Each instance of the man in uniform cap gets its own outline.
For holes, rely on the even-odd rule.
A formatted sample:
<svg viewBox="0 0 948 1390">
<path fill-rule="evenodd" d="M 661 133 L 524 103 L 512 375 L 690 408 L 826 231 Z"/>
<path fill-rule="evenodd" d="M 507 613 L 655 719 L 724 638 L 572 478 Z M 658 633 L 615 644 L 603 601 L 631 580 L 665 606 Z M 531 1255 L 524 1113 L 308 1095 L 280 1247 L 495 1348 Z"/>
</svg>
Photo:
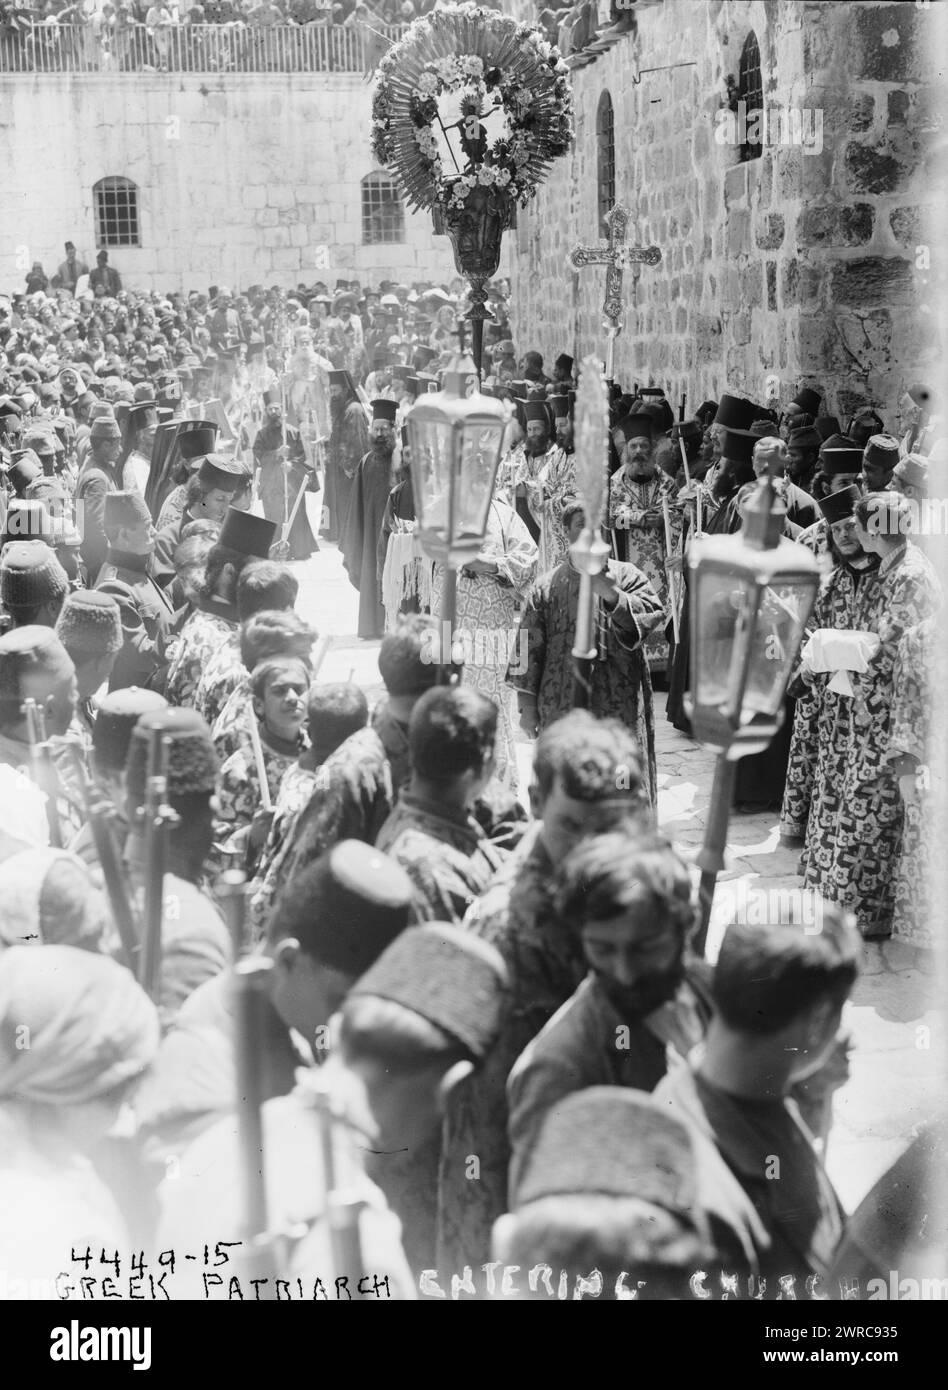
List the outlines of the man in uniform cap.
<svg viewBox="0 0 948 1390">
<path fill-rule="evenodd" d="M 378 577 L 378 546 L 386 504 L 394 482 L 393 463 L 397 406 L 394 401 L 381 398 L 372 401 L 371 444 L 352 481 L 348 521 L 340 543 L 344 567 L 352 584 L 360 593 L 357 635 L 364 639 L 380 638 L 385 629 L 385 616 Z"/>
<path fill-rule="evenodd" d="M 95 590 L 81 589 L 67 595 L 54 629 L 73 662 L 76 671 L 78 712 L 87 733 L 91 734 L 95 720 L 93 698 L 109 678 L 116 658 L 123 645 L 122 617 L 115 597 Z"/>
<path fill-rule="evenodd" d="M 892 486 L 893 474 L 900 457 L 899 443 L 894 437 L 885 434 L 873 435 L 867 442 L 864 451 L 861 478 L 867 492 L 884 491 Z"/>
<path fill-rule="evenodd" d="M 69 587 L 68 578 L 55 553 L 44 541 L 34 540 L 13 540 L 4 546 L 0 560 L 0 602 L 3 608 L 3 620 L 8 627 L 24 627 L 34 625 L 54 627 Z"/>
<path fill-rule="evenodd" d="M 268 559 L 275 532 L 275 523 L 231 507 L 228 512 L 217 541 L 207 557 L 204 581 L 194 609 L 182 628 L 167 677 L 165 693 L 171 704 L 190 705 L 201 676 L 213 654 L 233 635 L 239 620 L 236 604 L 237 582 L 246 564 L 253 558 Z"/>
<path fill-rule="evenodd" d="M 267 1014 L 265 1056 L 267 1098 L 290 1094 L 297 1069 L 323 1056 L 327 1026 L 351 987 L 408 925 L 412 885 L 402 869 L 383 853 L 360 841 L 345 839 L 287 883 L 269 922 L 260 952 L 274 963 L 266 979 Z M 162 1157 L 179 1150 L 224 1115 L 232 1115 L 238 1100 L 233 1042 L 236 997 L 233 973 L 228 971 L 202 985 L 188 1001 L 166 1038 L 147 1085 L 139 1092 L 137 1113 L 153 1150 L 160 1148 Z"/>
<path fill-rule="evenodd" d="M 77 519 L 82 537 L 82 554 L 87 570 L 90 583 L 94 582 L 109 547 L 103 525 L 105 500 L 108 493 L 119 490 L 120 482 L 116 467 L 121 451 L 121 432 L 111 408 L 108 414 L 97 415 L 90 428 L 90 444 L 89 455 L 81 471 L 76 489 Z"/>
<path fill-rule="evenodd" d="M 125 855 L 134 887 L 143 888 L 147 871 L 145 810 L 150 746 L 156 736 L 163 739 L 167 748 L 167 778 L 166 801 L 177 816 L 167 835 L 167 871 L 164 878 L 159 985 L 155 1002 L 166 1028 L 184 1002 L 199 985 L 217 975 L 231 961 L 231 946 L 226 926 L 212 900 L 198 887 L 213 840 L 213 800 L 219 763 L 208 727 L 195 711 L 170 708 L 141 716 L 132 733 L 126 764 L 126 803 L 131 830 Z"/>
<path fill-rule="evenodd" d="M 700 1181 L 693 1141 L 683 1121 L 669 1114 L 647 1093 L 618 1086 L 594 1086 L 568 1096 L 544 1118 L 519 1191 L 516 1210 L 499 1218 L 494 1230 L 492 1258 L 525 1271 L 541 1266 L 566 1273 L 574 1296 L 581 1286 L 592 1296 L 605 1299 L 684 1300 L 691 1296 L 689 1282 L 698 1269 L 727 1263 L 728 1248 L 714 1247 L 699 1202 Z M 521 1281 L 520 1299 L 542 1301 L 556 1296 L 548 1279 Z"/>
<path fill-rule="evenodd" d="M 329 373 L 331 428 L 326 461 L 324 508 L 327 513 L 323 523 L 328 540 L 341 543 L 345 536 L 353 480 L 369 447 L 369 430 L 365 411 L 348 370 L 334 370 Z"/>
<path fill-rule="evenodd" d="M 51 427 L 47 428 L 45 424 L 35 423 L 22 434 L 22 447 L 33 451 L 40 461 L 44 474 L 51 477 L 57 470 L 57 459 L 63 452 L 55 438 Z"/>
<path fill-rule="evenodd" d="M 167 708 L 167 701 L 155 691 L 130 687 L 103 695 L 97 702 L 96 718 L 92 728 L 91 747 L 91 773 L 99 790 L 105 794 L 109 803 L 108 814 L 117 846 L 124 845 L 128 832 L 128 816 L 125 797 L 125 767 L 133 730 L 141 717 Z M 67 847 L 90 867 L 99 864 L 96 842 L 87 820 Z"/>
<path fill-rule="evenodd" d="M 112 596 L 121 610 L 123 646 L 115 661 L 110 678 L 110 691 L 132 686 L 150 686 L 165 665 L 165 644 L 169 636 L 173 611 L 170 599 L 155 579 L 152 568 L 156 534 L 149 511 L 140 492 L 129 491 L 112 494 L 106 499 L 105 527 L 109 548 L 96 584 L 97 589 Z"/>
</svg>

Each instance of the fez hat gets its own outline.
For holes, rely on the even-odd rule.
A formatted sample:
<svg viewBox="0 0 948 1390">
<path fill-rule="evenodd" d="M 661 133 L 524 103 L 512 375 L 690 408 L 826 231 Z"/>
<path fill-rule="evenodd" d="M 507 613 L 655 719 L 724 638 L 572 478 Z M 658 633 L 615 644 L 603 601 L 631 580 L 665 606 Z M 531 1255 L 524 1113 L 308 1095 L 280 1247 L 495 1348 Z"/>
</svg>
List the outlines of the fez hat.
<svg viewBox="0 0 948 1390">
<path fill-rule="evenodd" d="M 750 432 L 758 438 L 763 438 L 768 437 L 776 433 L 776 428 L 773 422 L 769 419 L 760 419 L 754 421 L 750 427 Z"/>
<path fill-rule="evenodd" d="M 15 497 L 10 500 L 4 523 L 4 528 L 0 546 L 14 540 L 35 539 L 50 542 L 53 534 L 52 522 L 46 507 L 41 499 Z"/>
<path fill-rule="evenodd" d="M 713 423 L 722 425 L 729 429 L 738 430 L 749 430 L 754 421 L 758 416 L 759 410 L 756 404 L 752 401 L 727 394 L 723 394 L 718 404 Z"/>
<path fill-rule="evenodd" d="M 192 709 L 184 707 L 170 707 L 141 715 L 132 733 L 126 763 L 127 799 L 130 811 L 134 814 L 145 802 L 150 742 L 152 734 L 157 731 L 169 742 L 167 772 L 167 794 L 172 803 L 176 797 L 194 794 L 209 794 L 214 791 L 218 770 L 218 759 L 208 726 L 202 716 Z"/>
<path fill-rule="evenodd" d="M 0 699 L 12 703 L 23 698 L 23 679 L 30 675 L 38 675 L 46 680 L 50 689 L 65 682 L 74 675 L 74 664 L 52 628 L 36 625 L 29 625 L 13 629 L 0 637 Z"/>
<path fill-rule="evenodd" d="M 201 485 L 205 490 L 217 489 L 231 493 L 239 492 L 246 484 L 247 473 L 238 462 L 220 454 L 210 454 L 203 458 L 197 474 Z"/>
<path fill-rule="evenodd" d="M 926 488 L 929 474 L 929 460 L 921 455 L 914 453 L 902 458 L 894 471 L 894 477 L 908 486 L 921 490 Z"/>
<path fill-rule="evenodd" d="M 186 460 L 191 460 L 212 453 L 216 439 L 217 426 L 210 422 L 202 421 L 192 428 L 180 430 L 176 437 L 176 443 L 181 457 Z"/>
<path fill-rule="evenodd" d="M 109 769 L 116 772 L 124 771 L 133 730 L 140 717 L 168 708 L 167 701 L 159 693 L 133 686 L 109 693 L 98 702 L 97 713 L 92 734 L 92 746 L 96 759 Z"/>
<path fill-rule="evenodd" d="M 121 431 L 113 413 L 110 408 L 108 415 L 104 414 L 100 415 L 92 421 L 90 435 L 91 439 L 106 439 L 121 440 Z"/>
<path fill-rule="evenodd" d="M 864 462 L 873 463 L 889 470 L 893 469 L 899 460 L 899 442 L 891 436 L 883 434 L 879 434 L 871 437 L 866 444 L 864 454 Z"/>
<path fill-rule="evenodd" d="M 496 949 L 470 932 L 450 923 L 434 922 L 404 930 L 354 986 L 349 997 L 369 995 L 395 1002 L 421 1016 L 457 1041 L 474 1058 L 484 1058 L 497 1035 L 507 997 L 508 979 L 505 963 Z"/>
<path fill-rule="evenodd" d="M 380 398 L 372 401 L 373 423 L 380 420 L 386 421 L 394 425 L 397 411 L 397 402 L 386 399 Z"/>
<path fill-rule="evenodd" d="M 851 485 L 838 491 L 830 493 L 817 501 L 824 520 L 829 526 L 854 515 L 855 507 L 860 498 L 861 494 L 857 487 Z"/>
<path fill-rule="evenodd" d="M 216 543 L 245 555 L 267 559 L 273 542 L 276 529 L 276 523 L 229 506 Z"/>
<path fill-rule="evenodd" d="M 17 495 L 21 496 L 29 484 L 43 473 L 42 468 L 35 456 L 31 457 L 22 457 L 12 464 L 7 471 L 7 477 Z"/>
<path fill-rule="evenodd" d="M 734 429 L 727 427 L 725 433 L 722 449 L 722 456 L 736 463 L 748 463 L 752 462 L 754 447 L 759 442 L 757 437 L 748 429 Z"/>
<path fill-rule="evenodd" d="M 111 593 L 96 590 L 81 589 L 67 595 L 55 627 L 56 632 L 72 658 L 112 656 L 119 653 L 124 640 L 120 608 L 115 598 Z"/>
<path fill-rule="evenodd" d="M 17 540 L 8 542 L 4 547 L 0 559 L 0 601 L 9 608 L 30 608 L 61 600 L 68 591 L 68 578 L 53 549 L 42 540 Z"/>
<path fill-rule="evenodd" d="M 798 406 L 803 413 L 816 417 L 822 398 L 821 392 L 812 388 L 802 388 L 792 400 L 791 404 Z"/>
<path fill-rule="evenodd" d="M 151 522 L 151 514 L 141 494 L 135 491 L 119 491 L 105 495 L 103 524 L 106 529 L 114 529 L 125 528 Z"/>
</svg>

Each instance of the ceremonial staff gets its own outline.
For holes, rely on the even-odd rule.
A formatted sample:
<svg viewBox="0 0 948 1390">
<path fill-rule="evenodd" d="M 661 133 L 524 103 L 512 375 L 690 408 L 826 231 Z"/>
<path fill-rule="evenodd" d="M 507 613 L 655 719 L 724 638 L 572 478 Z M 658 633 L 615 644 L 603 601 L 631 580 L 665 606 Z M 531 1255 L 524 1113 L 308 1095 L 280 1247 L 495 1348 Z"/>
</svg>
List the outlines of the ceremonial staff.
<svg viewBox="0 0 948 1390">
<path fill-rule="evenodd" d="M 607 331 L 606 380 L 611 383 L 614 379 L 614 353 L 615 341 L 622 329 L 622 271 L 638 261 L 653 266 L 661 261 L 662 251 L 656 246 L 643 247 L 626 245 L 625 237 L 632 214 L 624 205 L 616 204 L 607 215 L 605 219 L 609 229 L 609 239 L 595 247 L 577 245 L 569 254 L 569 261 L 574 271 L 589 265 L 607 265 L 605 297 L 603 304 L 603 325 Z"/>
<path fill-rule="evenodd" d="M 243 1199 L 243 1239 L 245 1243 L 242 1264 L 250 1269 L 249 1279 L 269 1280 L 269 1298 L 276 1297 L 274 1278 L 281 1273 L 277 1261 L 276 1236 L 269 1230 L 262 1109 L 267 1097 L 264 1076 L 267 1042 L 268 980 L 273 967 L 272 961 L 262 957 L 248 957 L 237 962 L 234 968 L 236 987 L 236 1031 L 238 1094 L 238 1132 L 242 1163 Z M 238 915 L 243 913 L 242 892 L 232 905 Z"/>
<path fill-rule="evenodd" d="M 111 823 L 112 803 L 87 774 L 79 741 L 70 740 L 66 743 L 72 757 L 89 824 L 103 876 L 112 914 L 120 937 L 125 963 L 134 972 L 138 972 L 140 943 L 138 929 L 120 856 L 116 845 Z"/>
<path fill-rule="evenodd" d="M 158 994 L 161 957 L 161 934 L 163 910 L 163 888 L 167 859 L 167 837 L 170 829 L 177 821 L 177 814 L 167 803 L 167 770 L 170 740 L 160 729 L 149 730 L 149 739 L 144 816 L 146 863 L 140 983 L 153 1000 Z"/>
<path fill-rule="evenodd" d="M 599 361 L 595 356 L 587 356 L 580 365 L 577 391 L 575 445 L 575 490 L 584 510 L 584 528 L 570 548 L 573 563 L 580 575 L 575 635 L 572 653 L 574 667 L 573 706 L 587 709 L 591 703 L 591 668 L 598 655 L 598 628 L 593 580 L 604 568 L 610 547 L 602 539 L 601 528 L 605 513 L 608 487 L 608 392 Z"/>
<path fill-rule="evenodd" d="M 311 1094 L 319 1120 L 325 1184 L 326 1212 L 329 1228 L 336 1278 L 346 1277 L 356 1285 L 364 1274 L 360 1227 L 360 1214 L 366 1204 L 358 1195 L 338 1187 L 337 1182 L 334 1146 L 334 1129 L 337 1124 L 347 1124 L 346 1119 L 326 1085 L 317 1085 Z"/>
<path fill-rule="evenodd" d="M 26 718 L 34 781 L 47 797 L 47 816 L 50 832 L 50 843 L 53 848 L 62 848 L 62 833 L 59 816 L 57 797 L 57 778 L 52 764 L 50 743 L 46 736 L 45 713 L 34 698 L 27 698 L 21 707 L 21 711 Z"/>
</svg>

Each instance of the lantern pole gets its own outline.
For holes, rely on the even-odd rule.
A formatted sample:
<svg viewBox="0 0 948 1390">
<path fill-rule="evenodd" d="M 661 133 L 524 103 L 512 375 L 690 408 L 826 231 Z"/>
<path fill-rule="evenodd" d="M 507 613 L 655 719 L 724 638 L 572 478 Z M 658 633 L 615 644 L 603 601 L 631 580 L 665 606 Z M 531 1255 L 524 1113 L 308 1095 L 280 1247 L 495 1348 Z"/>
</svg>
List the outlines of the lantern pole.
<svg viewBox="0 0 948 1390">
<path fill-rule="evenodd" d="M 717 878 L 725 867 L 725 853 L 738 761 L 754 748 L 737 737 L 737 723 L 729 725 L 729 735 L 721 734 L 726 741 L 718 748 L 704 840 L 695 862 L 701 873 L 699 884 L 699 922 L 693 943 L 694 953 L 702 957 L 705 953 Z M 786 464 L 786 448 L 783 442 L 765 438 L 755 447 L 754 458 L 767 464 L 757 489 L 748 503 L 740 539 L 751 549 L 772 550 L 779 545 L 786 513 L 775 492 L 773 480 Z M 727 692 L 731 718 L 738 719 L 742 712 L 748 676 L 749 653 L 744 653 L 744 659 L 731 665 L 735 688 Z M 757 586 L 753 620 L 745 629 L 751 640 L 758 629 L 758 618 L 765 589 Z M 698 606 L 696 601 L 691 607 L 692 638 L 698 615 Z M 695 579 L 699 576 L 702 561 L 699 557 Z M 695 584 L 695 599 L 701 590 Z M 697 681 L 699 672 L 692 672 Z"/>
<path fill-rule="evenodd" d="M 591 683 L 594 663 L 598 656 L 598 608 L 592 580 L 604 569 L 609 550 L 601 535 L 608 485 L 608 395 L 599 359 L 588 355 L 580 365 L 576 400 L 575 491 L 583 507 L 585 524 L 581 536 L 570 546 L 571 562 L 581 576 L 573 650 L 573 707 L 590 708 L 592 696 Z"/>
<path fill-rule="evenodd" d="M 441 635 L 441 659 L 438 684 L 451 685 L 462 668 L 453 662 L 453 637 L 456 620 L 457 602 L 457 570 L 452 564 L 445 562 L 443 570 L 443 580 L 440 617 Z"/>
</svg>

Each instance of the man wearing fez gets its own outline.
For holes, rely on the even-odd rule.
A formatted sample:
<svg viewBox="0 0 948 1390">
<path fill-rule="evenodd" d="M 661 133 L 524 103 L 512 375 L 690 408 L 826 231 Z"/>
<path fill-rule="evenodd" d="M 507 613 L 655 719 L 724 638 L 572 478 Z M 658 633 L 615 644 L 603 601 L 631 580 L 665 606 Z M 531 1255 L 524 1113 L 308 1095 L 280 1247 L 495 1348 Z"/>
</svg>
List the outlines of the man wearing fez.
<svg viewBox="0 0 948 1390">
<path fill-rule="evenodd" d="M 378 547 L 387 501 L 394 482 L 393 463 L 397 406 L 394 401 L 380 398 L 372 402 L 373 419 L 370 428 L 371 447 L 362 460 L 353 481 L 347 527 L 341 542 L 344 566 L 351 582 L 359 592 L 358 634 L 360 638 L 373 639 L 381 636 L 385 629 L 385 612 L 382 604 L 378 572 Z"/>
<path fill-rule="evenodd" d="M 647 762 L 646 784 L 650 801 L 654 802 L 656 791 L 652 686 L 643 649 L 644 638 L 665 619 L 662 603 L 643 572 L 630 563 L 609 560 L 605 570 L 593 579 L 597 654 L 592 664 L 590 710 L 598 716 L 618 718 L 636 733 Z M 526 651 L 525 670 L 520 663 L 510 665 L 507 678 L 517 694 L 521 728 L 532 738 L 572 707 L 573 664 L 571 654 L 575 635 L 580 577 L 569 553 L 560 563 L 532 586 L 521 619 L 517 652 Z M 586 521 L 581 502 L 569 501 L 564 508 L 563 519 L 570 542 L 577 540 Z"/>
<path fill-rule="evenodd" d="M 119 490 L 120 482 L 116 469 L 121 450 L 121 431 L 111 410 L 108 415 L 100 415 L 93 421 L 90 432 L 90 452 L 79 477 L 76 489 L 77 523 L 82 536 L 81 553 L 86 566 L 90 585 L 94 583 L 108 550 L 108 542 L 104 527 L 105 498 L 108 494 Z"/>
<path fill-rule="evenodd" d="M 615 427 L 616 442 L 621 439 L 621 466 L 610 478 L 609 491 L 608 522 L 612 528 L 616 553 L 621 561 L 630 563 L 643 573 L 666 611 L 670 605 L 665 560 L 675 552 L 682 517 L 677 502 L 677 488 L 673 480 L 658 468 L 654 459 L 655 424 L 649 413 L 639 413 L 627 417 Z M 652 630 L 644 649 L 650 671 L 663 672 L 668 666 L 669 646 L 662 624 Z M 664 523 L 663 501 L 667 506 L 671 545 L 669 552 Z"/>
<path fill-rule="evenodd" d="M 271 398 L 266 406 L 264 420 L 253 444 L 253 457 L 260 471 L 259 492 L 265 516 L 282 530 L 289 521 L 298 492 L 304 484 L 307 491 L 316 492 L 319 486 L 315 471 L 307 462 L 300 431 L 284 421 L 282 407 L 279 401 Z M 302 498 L 285 539 L 288 548 L 287 559 L 305 560 L 318 549 L 306 513 L 305 502 Z"/>
<path fill-rule="evenodd" d="M 161 735 L 168 750 L 166 801 L 176 815 L 168 834 L 167 871 L 164 878 L 160 970 L 156 1002 L 164 1029 L 172 1023 L 180 1007 L 199 985 L 219 974 L 231 961 L 231 945 L 228 930 L 215 904 L 199 886 L 213 839 L 213 802 L 219 764 L 207 725 L 195 711 L 170 708 L 141 716 L 132 734 L 125 768 L 126 802 L 131 831 L 124 854 L 135 893 L 142 893 L 148 874 L 146 808 L 149 750 L 153 734 Z"/>
<path fill-rule="evenodd" d="M 865 447 L 860 482 L 866 492 L 879 492 L 892 489 L 898 490 L 893 481 L 894 472 L 901 456 L 898 441 L 892 436 L 881 434 L 870 437 Z"/>
<path fill-rule="evenodd" d="M 110 691 L 132 686 L 148 687 L 165 661 L 165 643 L 168 638 L 173 611 L 171 600 L 152 575 L 151 564 L 156 535 L 149 511 L 140 492 L 128 491 L 111 494 L 106 498 L 104 522 L 109 548 L 95 588 L 115 597 L 121 611 L 124 642 L 113 667 L 109 687 Z"/>
<path fill-rule="evenodd" d="M 228 511 L 217 540 L 207 558 L 204 581 L 194 611 L 183 626 L 169 671 L 165 693 L 171 704 L 191 705 L 198 682 L 211 657 L 236 630 L 239 620 L 236 604 L 236 585 L 244 568 L 252 558 L 267 559 L 274 536 L 275 523 L 231 507 Z"/>
<path fill-rule="evenodd" d="M 60 640 L 51 627 L 33 625 L 17 628 L 0 637 L 0 762 L 21 771 L 32 766 L 31 744 L 24 706 L 27 699 L 33 699 L 44 718 L 47 737 L 64 736 L 74 717 L 77 698 L 77 683 L 74 665 Z M 51 774 L 52 785 L 46 808 L 51 831 L 58 829 L 62 843 L 66 843 L 83 822 L 77 799 L 67 793 L 65 781 L 56 768 Z"/>
<path fill-rule="evenodd" d="M 810 494 L 814 476 L 817 470 L 820 452 L 823 444 L 823 440 L 814 426 L 791 429 L 786 439 L 789 452 L 788 472 L 791 482 L 805 492 Z"/>
<path fill-rule="evenodd" d="M 344 539 L 353 480 L 369 447 L 369 429 L 364 408 L 358 396 L 352 376 L 347 370 L 334 370 L 329 373 L 331 426 L 326 462 L 326 476 L 323 529 L 329 540 L 342 543 Z"/>
</svg>

